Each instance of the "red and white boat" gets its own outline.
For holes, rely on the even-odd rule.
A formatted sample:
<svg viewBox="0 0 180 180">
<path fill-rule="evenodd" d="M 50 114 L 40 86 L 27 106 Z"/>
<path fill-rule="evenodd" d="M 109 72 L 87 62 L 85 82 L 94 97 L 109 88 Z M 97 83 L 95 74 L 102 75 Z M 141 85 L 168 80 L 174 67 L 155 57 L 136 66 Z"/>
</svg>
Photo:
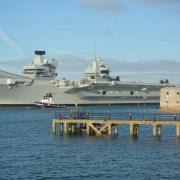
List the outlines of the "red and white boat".
<svg viewBox="0 0 180 180">
<path fill-rule="evenodd" d="M 44 95 L 42 100 L 36 102 L 35 101 L 33 105 L 36 107 L 41 108 L 53 108 L 66 107 L 62 105 L 58 106 L 60 105 L 54 103 L 53 98 L 53 97 L 52 93 L 46 93 L 46 95 Z"/>
</svg>

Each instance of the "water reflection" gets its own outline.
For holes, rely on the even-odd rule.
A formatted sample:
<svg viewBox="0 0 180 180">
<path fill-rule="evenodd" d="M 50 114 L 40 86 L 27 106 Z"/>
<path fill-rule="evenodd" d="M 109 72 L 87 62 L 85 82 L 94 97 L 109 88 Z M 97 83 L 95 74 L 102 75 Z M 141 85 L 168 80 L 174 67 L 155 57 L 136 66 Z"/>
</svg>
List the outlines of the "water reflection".
<svg viewBox="0 0 180 180">
<path fill-rule="evenodd" d="M 52 134 L 52 120 L 54 113 L 58 110 L 32 109 L 27 109 L 19 107 L 13 108 L 3 108 L 0 111 L 1 112 L 0 149 L 0 175 L 1 179 L 67 179 L 71 180 L 88 179 L 103 179 L 101 180 L 111 179 L 179 179 L 180 175 L 179 166 L 180 168 L 180 138 L 176 138 L 175 127 L 168 127 L 164 126 L 162 130 L 162 137 L 152 137 L 152 126 L 141 126 L 138 137 L 130 137 L 129 132 L 129 126 L 119 126 L 119 136 L 110 136 L 106 135 L 100 136 L 90 136 L 85 134 L 69 135 L 60 135 L 58 128 L 56 136 Z M 107 110 L 111 112 L 138 112 L 142 111 L 142 107 L 132 106 L 94 106 L 89 107 L 79 107 L 90 112 L 106 112 Z M 147 112 L 159 112 L 154 106 L 146 106 Z"/>
</svg>

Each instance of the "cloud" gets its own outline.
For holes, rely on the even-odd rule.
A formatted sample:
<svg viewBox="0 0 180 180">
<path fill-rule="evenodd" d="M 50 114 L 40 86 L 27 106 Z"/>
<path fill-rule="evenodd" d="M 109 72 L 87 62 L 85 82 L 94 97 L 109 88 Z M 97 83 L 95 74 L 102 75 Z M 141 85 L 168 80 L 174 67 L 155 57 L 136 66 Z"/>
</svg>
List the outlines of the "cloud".
<svg viewBox="0 0 180 180">
<path fill-rule="evenodd" d="M 57 59 L 60 65 L 63 66 L 62 70 L 71 71 L 83 71 L 88 62 L 88 61 L 87 57 L 81 55 L 75 54 L 68 53 L 70 54 L 64 54 L 58 55 Z"/>
<path fill-rule="evenodd" d="M 134 0 L 138 3 L 139 3 L 150 6 L 155 6 L 163 10 L 164 10 L 175 13 L 179 13 L 180 11 L 180 0 Z"/>
<path fill-rule="evenodd" d="M 80 6 L 91 9 L 95 10 L 108 11 L 113 11 L 122 12 L 127 11 L 127 7 L 123 2 L 122 4 L 121 0 L 77 0 L 80 5 Z"/>
<path fill-rule="evenodd" d="M 143 3 L 154 4 L 167 5 L 165 4 L 171 5 L 169 4 L 174 5 L 180 4 L 180 1 L 178 0 L 135 0 L 140 2 Z"/>
<path fill-rule="evenodd" d="M 97 30 L 96 34 L 99 36 L 108 37 L 106 38 L 112 37 L 113 33 L 112 33 L 111 29 L 107 28 L 102 28 L 98 30 Z"/>
<path fill-rule="evenodd" d="M 172 36 L 179 37 L 180 36 L 180 32 L 178 31 L 171 31 L 168 33 Z"/>
<path fill-rule="evenodd" d="M 11 47 L 15 49 L 19 54 L 20 55 L 23 57 L 24 57 L 24 53 L 22 49 L 7 35 L 7 33 L 0 29 L 0 40 L 1 40 Z"/>
<path fill-rule="evenodd" d="M 22 75 L 23 70 L 23 66 L 29 64 L 27 63 L 31 62 L 31 60 L 27 60 L 27 57 L 26 59 L 24 58 L 20 59 L 12 60 L 1 60 L 0 58 L 1 70 L 2 70 L 12 73 L 20 75 Z"/>
<path fill-rule="evenodd" d="M 88 63 L 89 58 L 87 58 L 87 55 L 83 55 L 76 53 L 71 53 L 59 51 L 58 49 L 51 49 L 50 51 L 54 54 L 53 57 L 55 56 L 55 58 L 58 62 L 58 66 L 57 71 L 58 75 L 58 79 L 62 79 L 62 77 L 64 77 L 71 80 L 76 80 L 82 78 L 83 74 Z"/>
<path fill-rule="evenodd" d="M 121 79 L 134 80 L 141 80 L 145 82 L 159 82 L 159 80 L 164 79 L 170 79 L 170 81 L 175 83 L 180 83 L 179 76 L 180 78 L 180 73 L 179 69 L 180 65 L 180 62 L 177 61 L 172 59 L 162 60 L 146 60 L 134 62 L 128 61 L 122 61 L 124 60 L 119 61 L 114 59 L 107 59 L 106 61 L 109 65 L 111 69 L 112 74 L 115 75 L 121 75 L 119 76 L 123 78 Z"/>
<path fill-rule="evenodd" d="M 23 68 L 23 65 L 25 65 L 32 60 L 28 61 L 27 59 L 20 59 L 18 60 L 0 60 L 1 65 L 6 66 L 14 66 L 18 67 Z"/>
<path fill-rule="evenodd" d="M 107 64 L 111 64 L 115 69 L 119 69 L 120 66 L 121 70 L 122 71 L 126 71 L 137 72 L 141 71 L 142 72 L 155 72 L 155 71 L 159 72 L 163 72 L 168 70 L 173 71 L 174 71 L 178 72 L 179 70 L 180 62 L 173 60 L 143 60 L 135 62 L 127 61 L 121 61 L 109 59 L 108 61 L 109 63 Z"/>
</svg>

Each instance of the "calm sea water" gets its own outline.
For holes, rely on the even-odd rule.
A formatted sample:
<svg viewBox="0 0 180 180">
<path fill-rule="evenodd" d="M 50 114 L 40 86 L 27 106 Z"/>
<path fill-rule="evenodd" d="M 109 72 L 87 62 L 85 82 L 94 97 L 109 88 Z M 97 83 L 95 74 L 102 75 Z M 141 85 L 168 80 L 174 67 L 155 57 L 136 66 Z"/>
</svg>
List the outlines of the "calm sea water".
<svg viewBox="0 0 180 180">
<path fill-rule="evenodd" d="M 0 180 L 27 179 L 37 179 L 41 180 L 46 179 L 75 180 L 87 179 L 88 180 L 112 180 L 127 180 L 135 179 L 139 180 L 180 179 L 180 142 L 175 135 L 175 127 L 163 126 L 161 138 L 152 138 L 152 126 L 140 126 L 140 134 L 138 138 L 132 140 L 129 136 L 129 127 L 124 125 L 120 128 L 119 137 L 113 137 L 106 136 L 100 137 L 90 137 L 85 135 L 81 136 L 53 136 L 51 124 L 55 111 L 62 111 L 62 109 L 29 109 L 25 107 L 0 107 Z M 144 111 L 144 107 L 130 106 L 92 106 L 88 107 L 82 107 L 79 109 L 93 112 L 140 112 Z M 145 110 L 148 112 L 159 112 L 158 107 L 154 106 L 147 106 Z"/>
</svg>

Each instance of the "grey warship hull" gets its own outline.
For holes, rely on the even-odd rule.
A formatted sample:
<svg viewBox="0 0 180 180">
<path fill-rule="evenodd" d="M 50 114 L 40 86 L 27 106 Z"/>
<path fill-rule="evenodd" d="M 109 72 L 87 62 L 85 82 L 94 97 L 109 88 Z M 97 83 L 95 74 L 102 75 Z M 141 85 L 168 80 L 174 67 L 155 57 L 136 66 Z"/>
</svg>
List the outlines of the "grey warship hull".
<svg viewBox="0 0 180 180">
<path fill-rule="evenodd" d="M 32 104 L 38 100 L 42 98 L 42 95 L 48 92 L 53 93 L 54 99 L 54 104 L 64 104 L 68 105 L 77 104 L 132 104 L 137 103 L 135 104 L 146 103 L 159 103 L 160 99 L 160 93 L 159 95 L 160 86 L 154 85 L 148 84 L 150 85 L 144 84 L 131 84 L 119 83 L 115 85 L 109 85 L 100 83 L 92 84 L 88 86 L 80 87 L 61 87 L 48 81 L 36 81 L 29 85 L 23 84 L 17 84 L 13 86 L 9 87 L 9 85 L 0 85 L 0 105 L 27 105 Z M 144 88 L 148 88 L 149 90 L 146 94 L 141 90 Z M 102 93 L 98 92 L 102 91 Z"/>
<path fill-rule="evenodd" d="M 55 72 L 57 64 L 55 60 L 53 59 L 48 60 L 44 59 L 45 51 L 35 51 L 36 56 L 33 62 L 27 66 L 24 66 L 24 75 L 22 76 L 10 73 L 4 71 L 0 71 L 0 105 L 30 105 L 40 100 L 45 94 L 49 93 L 53 95 L 53 103 L 60 105 L 88 104 L 130 104 L 153 103 L 160 103 L 160 88 L 164 85 L 160 84 L 152 84 L 136 82 L 124 82 L 120 81 L 119 76 L 114 79 L 109 76 L 110 71 L 108 67 L 103 63 L 101 59 L 95 59 L 91 65 L 86 69 L 85 75 L 83 79 L 77 81 L 61 80 L 56 80 L 57 73 Z"/>
</svg>

